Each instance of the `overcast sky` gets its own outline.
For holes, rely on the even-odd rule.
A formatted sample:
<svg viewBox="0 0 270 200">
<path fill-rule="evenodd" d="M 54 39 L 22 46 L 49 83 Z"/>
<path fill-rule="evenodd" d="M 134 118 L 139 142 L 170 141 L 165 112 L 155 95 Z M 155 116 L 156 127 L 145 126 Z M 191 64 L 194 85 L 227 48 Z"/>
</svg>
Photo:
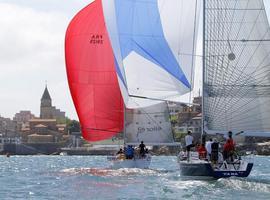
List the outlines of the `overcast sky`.
<svg viewBox="0 0 270 200">
<path fill-rule="evenodd" d="M 64 42 L 65 32 L 69 22 L 76 13 L 82 8 L 91 2 L 91 0 L 0 0 L 0 70 L 0 79 L 1 83 L 0 90 L 0 115 L 6 117 L 13 117 L 15 113 L 21 110 L 30 110 L 37 116 L 39 116 L 40 99 L 44 90 L 46 79 L 48 84 L 48 88 L 55 106 L 66 112 L 70 118 L 77 118 L 68 88 L 66 76 L 64 57 Z"/>
<path fill-rule="evenodd" d="M 49 91 L 53 100 L 53 105 L 66 112 L 67 116 L 73 119 L 78 119 L 70 96 L 66 76 L 64 57 L 64 42 L 65 32 L 69 22 L 76 13 L 93 0 L 0 0 L 0 71 L 0 115 L 6 117 L 12 118 L 17 111 L 24 110 L 30 110 L 37 116 L 39 116 L 40 99 L 44 90 L 46 80 L 47 82 Z M 270 0 L 265 0 L 267 11 L 270 6 Z"/>
</svg>

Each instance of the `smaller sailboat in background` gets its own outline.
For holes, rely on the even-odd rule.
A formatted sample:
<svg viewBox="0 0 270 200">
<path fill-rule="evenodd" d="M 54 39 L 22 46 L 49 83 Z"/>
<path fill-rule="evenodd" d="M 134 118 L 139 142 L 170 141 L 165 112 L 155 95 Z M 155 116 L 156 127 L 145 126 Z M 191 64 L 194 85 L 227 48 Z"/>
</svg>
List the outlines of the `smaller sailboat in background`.
<svg viewBox="0 0 270 200">
<path fill-rule="evenodd" d="M 180 144 L 174 142 L 174 138 L 172 132 L 171 125 L 169 117 L 169 112 L 168 107 L 166 102 L 162 102 L 158 103 L 155 102 L 155 105 L 144 107 L 146 108 L 128 109 L 126 110 L 125 115 L 124 141 L 125 146 L 139 147 L 142 142 L 149 146 L 175 146 Z M 127 159 L 120 156 L 109 156 L 108 160 L 112 161 L 112 168 L 149 168 L 151 161 L 151 156 L 147 150 L 141 156 L 138 147 L 131 159 Z"/>
</svg>

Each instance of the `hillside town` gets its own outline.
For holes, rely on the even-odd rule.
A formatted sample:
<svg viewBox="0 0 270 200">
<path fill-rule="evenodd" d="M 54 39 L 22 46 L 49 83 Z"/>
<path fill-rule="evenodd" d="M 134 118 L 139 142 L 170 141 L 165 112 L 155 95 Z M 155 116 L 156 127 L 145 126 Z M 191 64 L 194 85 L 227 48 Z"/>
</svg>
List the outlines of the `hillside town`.
<svg viewBox="0 0 270 200">
<path fill-rule="evenodd" d="M 0 152 L 4 153 L 19 154 L 27 155 L 30 154 L 51 154 L 59 151 L 61 147 L 72 144 L 71 137 L 69 132 L 76 122 L 71 120 L 66 117 L 64 112 L 52 105 L 52 99 L 46 86 L 40 101 L 40 116 L 36 116 L 29 111 L 25 110 L 20 111 L 14 115 L 13 119 L 7 118 L 0 116 Z M 78 129 L 74 131 L 80 131 Z"/>
<path fill-rule="evenodd" d="M 119 145 L 123 145 L 123 134 L 121 133 L 111 139 L 95 143 L 86 142 L 82 137 L 80 131 L 80 125 L 78 121 L 69 119 L 65 114 L 65 112 L 53 106 L 51 96 L 46 85 L 40 101 L 40 115 L 36 116 L 28 110 L 24 110 L 20 111 L 14 115 L 13 119 L 7 118 L 0 116 L 0 153 L 3 154 L 10 153 L 8 154 L 26 155 L 47 154 L 45 155 L 57 154 L 64 152 L 73 155 L 81 155 L 98 154 L 107 155 L 115 152 Z M 200 141 L 201 133 L 201 125 L 202 119 L 201 110 L 202 100 L 201 96 L 193 97 L 193 101 L 191 105 L 168 102 L 168 106 L 170 114 L 170 118 L 175 141 L 183 143 L 183 140 L 188 130 L 192 130 L 195 141 Z M 245 143 L 253 139 L 239 136 L 234 139 L 239 143 Z M 258 150 L 265 154 L 268 154 L 268 149 L 263 146 Z M 265 142 L 265 137 L 261 140 L 257 138 L 258 142 Z M 167 154 L 169 149 L 165 147 Z"/>
</svg>

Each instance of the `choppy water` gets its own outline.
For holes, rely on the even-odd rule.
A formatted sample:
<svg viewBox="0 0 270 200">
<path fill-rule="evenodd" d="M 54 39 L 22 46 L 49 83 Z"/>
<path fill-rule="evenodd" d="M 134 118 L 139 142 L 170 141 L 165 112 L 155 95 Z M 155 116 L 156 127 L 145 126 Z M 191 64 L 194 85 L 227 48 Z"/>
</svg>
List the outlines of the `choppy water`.
<svg viewBox="0 0 270 200">
<path fill-rule="evenodd" d="M 77 199 L 149 199 L 216 199 L 270 199 L 270 157 L 264 157 L 258 156 L 254 158 L 255 164 L 254 168 L 250 176 L 246 179 L 238 179 L 234 178 L 214 180 L 191 180 L 180 176 L 176 159 L 176 157 L 167 157 L 161 156 L 152 158 L 151 169 L 147 170 L 133 169 L 124 169 L 114 170 L 108 169 L 109 165 L 105 156 L 13 156 L 9 158 L 0 155 L 0 199 L 36 199 L 41 200 L 46 199 Z"/>
</svg>

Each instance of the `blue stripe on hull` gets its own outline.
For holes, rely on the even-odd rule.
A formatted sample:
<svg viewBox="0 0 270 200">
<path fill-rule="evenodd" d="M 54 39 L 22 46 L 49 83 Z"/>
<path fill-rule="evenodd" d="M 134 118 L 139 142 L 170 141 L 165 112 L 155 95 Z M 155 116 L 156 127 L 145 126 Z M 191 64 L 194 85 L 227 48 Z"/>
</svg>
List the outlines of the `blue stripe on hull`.
<svg viewBox="0 0 270 200">
<path fill-rule="evenodd" d="M 223 170 L 217 171 L 219 170 L 213 170 L 213 169 L 210 163 L 180 163 L 180 174 L 183 176 L 200 176 L 205 177 L 205 176 L 209 177 L 220 178 L 226 178 L 234 176 L 235 177 L 247 177 L 250 173 L 252 169 L 253 165 L 253 163 L 248 163 L 247 168 L 245 171 L 227 171 Z"/>
<path fill-rule="evenodd" d="M 245 171 L 214 171 L 214 175 L 212 175 L 216 178 L 226 178 L 234 176 L 235 177 L 247 177 L 250 173 L 252 169 L 253 165 L 253 163 L 248 163 L 247 168 Z"/>
</svg>

